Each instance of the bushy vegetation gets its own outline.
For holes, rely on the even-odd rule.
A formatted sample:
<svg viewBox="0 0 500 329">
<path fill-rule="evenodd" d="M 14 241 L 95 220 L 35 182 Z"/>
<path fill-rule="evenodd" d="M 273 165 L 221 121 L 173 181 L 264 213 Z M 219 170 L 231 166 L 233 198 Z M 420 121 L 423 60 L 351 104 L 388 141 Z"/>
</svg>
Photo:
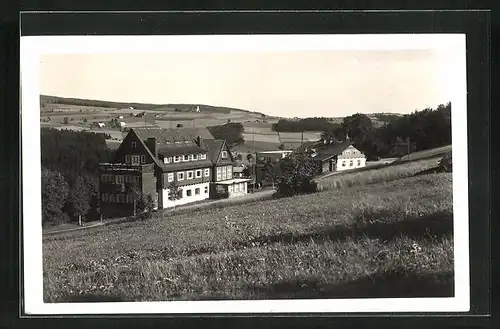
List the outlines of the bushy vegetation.
<svg viewBox="0 0 500 329">
<path fill-rule="evenodd" d="M 212 126 L 206 127 L 215 139 L 226 140 L 229 146 L 233 147 L 237 145 L 243 144 L 245 141 L 243 136 L 244 128 L 241 123 L 228 122 L 228 123 L 221 125 L 216 126 Z"/>
<path fill-rule="evenodd" d="M 453 228 L 451 174 L 444 173 L 401 179 L 385 184 L 366 185 L 218 209 L 202 209 L 198 212 L 170 216 L 169 220 L 151 219 L 146 226 L 139 222 L 126 223 L 70 233 L 62 236 L 45 237 L 43 245 L 44 297 L 45 302 L 82 301 L 141 301 L 219 299 L 313 298 L 370 297 L 441 297 L 453 295 Z"/>
<path fill-rule="evenodd" d="M 317 183 L 313 180 L 314 176 L 317 171 L 317 167 L 307 152 L 294 152 L 289 156 L 281 160 L 279 164 L 281 171 L 280 175 L 277 177 L 277 181 L 275 197 L 279 198 L 302 194 L 312 193 L 317 192 Z"/>
<path fill-rule="evenodd" d="M 297 120 L 281 119 L 276 123 L 272 125 L 273 131 L 280 132 L 294 132 L 317 131 L 333 131 L 341 127 L 339 124 L 331 123 L 327 118 L 317 117 L 312 118 L 306 118 Z"/>
<path fill-rule="evenodd" d="M 42 128 L 41 133 L 42 190 L 42 196 L 46 196 L 42 201 L 43 220 L 44 224 L 57 224 L 69 220 L 76 221 L 80 219 L 95 220 L 99 216 L 98 166 L 99 162 L 106 162 L 111 159 L 112 153 L 106 145 L 105 136 L 101 134 Z M 60 193 L 56 191 L 67 191 L 67 193 Z"/>
</svg>

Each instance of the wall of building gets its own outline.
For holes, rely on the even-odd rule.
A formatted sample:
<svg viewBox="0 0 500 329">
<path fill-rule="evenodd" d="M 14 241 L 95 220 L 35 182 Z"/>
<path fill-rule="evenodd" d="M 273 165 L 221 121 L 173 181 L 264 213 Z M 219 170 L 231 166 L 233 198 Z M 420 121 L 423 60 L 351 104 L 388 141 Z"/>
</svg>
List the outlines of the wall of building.
<svg viewBox="0 0 500 329">
<path fill-rule="evenodd" d="M 162 193 L 163 197 L 163 208 L 168 208 L 176 206 L 190 203 L 204 200 L 209 198 L 210 193 L 210 184 L 211 183 L 207 182 L 202 183 L 187 185 L 180 187 L 182 191 L 182 198 L 178 200 L 174 201 L 169 200 L 169 196 L 170 188 L 164 188 Z M 199 189 L 199 194 L 195 194 L 197 189 Z M 188 195 L 188 191 L 191 191 L 191 196 Z"/>
<path fill-rule="evenodd" d="M 336 165 L 336 170 L 339 171 L 353 169 L 364 167 L 365 167 L 366 163 L 366 158 L 362 157 L 352 157 L 350 158 L 339 158 Z"/>
<path fill-rule="evenodd" d="M 229 198 L 233 197 L 240 196 L 247 194 L 247 183 L 245 182 L 241 182 L 243 183 L 238 183 L 230 185 L 228 185 Z"/>
</svg>

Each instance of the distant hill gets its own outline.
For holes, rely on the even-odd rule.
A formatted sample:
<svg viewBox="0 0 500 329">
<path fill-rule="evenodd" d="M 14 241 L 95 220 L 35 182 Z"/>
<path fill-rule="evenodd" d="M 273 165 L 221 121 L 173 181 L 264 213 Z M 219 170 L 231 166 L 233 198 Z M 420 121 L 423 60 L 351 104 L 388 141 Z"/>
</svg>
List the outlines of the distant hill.
<svg viewBox="0 0 500 329">
<path fill-rule="evenodd" d="M 202 112 L 209 113 L 222 113 L 226 114 L 232 111 L 236 111 L 256 114 L 257 115 L 266 116 L 259 112 L 254 112 L 242 109 L 236 108 L 198 104 L 161 104 L 139 103 L 114 102 L 110 101 L 96 100 L 73 98 L 68 98 L 44 95 L 40 95 L 41 111 L 49 104 L 73 105 L 78 106 L 83 106 L 107 108 L 128 108 L 132 107 L 139 110 L 169 111 L 176 112 L 195 112 L 198 106 Z"/>
</svg>

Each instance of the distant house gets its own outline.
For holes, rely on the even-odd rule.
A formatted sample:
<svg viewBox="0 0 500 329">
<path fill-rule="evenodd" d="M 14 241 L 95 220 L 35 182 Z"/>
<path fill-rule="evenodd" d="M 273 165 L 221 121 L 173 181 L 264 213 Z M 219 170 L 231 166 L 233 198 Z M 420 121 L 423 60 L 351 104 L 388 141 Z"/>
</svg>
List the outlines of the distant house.
<svg viewBox="0 0 500 329">
<path fill-rule="evenodd" d="M 121 115 L 117 117 L 119 118 L 117 119 L 123 119 L 123 116 Z"/>
<path fill-rule="evenodd" d="M 100 128 L 104 128 L 105 127 L 105 123 L 101 122 L 93 122 L 92 125 L 94 127 Z"/>
<path fill-rule="evenodd" d="M 243 173 L 246 167 L 242 165 L 237 166 L 233 167 L 233 177 L 236 178 L 245 178 Z"/>
<path fill-rule="evenodd" d="M 256 154 L 256 158 L 257 162 L 262 163 L 272 162 L 276 162 L 284 158 L 293 152 L 290 150 L 277 150 L 275 151 L 267 151 L 257 152 Z"/>
<path fill-rule="evenodd" d="M 121 128 L 122 126 L 122 128 L 126 126 L 126 123 L 122 121 L 119 122 L 120 126 Z"/>
<path fill-rule="evenodd" d="M 360 151 L 353 146 L 353 142 L 347 139 L 346 141 L 337 143 L 328 143 L 324 144 L 318 143 L 309 145 L 312 160 L 317 164 L 317 173 L 323 173 L 353 169 L 363 167 L 366 165 L 366 156 Z"/>
</svg>

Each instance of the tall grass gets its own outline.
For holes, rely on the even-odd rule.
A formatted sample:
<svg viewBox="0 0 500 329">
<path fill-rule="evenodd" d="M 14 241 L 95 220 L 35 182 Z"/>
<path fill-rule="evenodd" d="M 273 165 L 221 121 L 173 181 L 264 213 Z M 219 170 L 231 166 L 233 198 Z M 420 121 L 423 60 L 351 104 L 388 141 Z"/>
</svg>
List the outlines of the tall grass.
<svg viewBox="0 0 500 329">
<path fill-rule="evenodd" d="M 124 223 L 119 225 L 99 227 L 90 232 L 83 231 L 63 236 L 45 238 L 43 246 L 44 268 L 44 298 L 46 302 L 93 300 L 164 300 L 197 299 L 286 298 L 394 296 L 398 297 L 421 296 L 453 296 L 453 258 L 451 174 L 435 174 L 404 179 L 384 184 L 377 184 L 300 196 L 285 199 L 256 202 L 250 205 L 239 205 L 218 209 L 211 209 L 195 214 L 179 214 L 163 219 L 153 219 L 145 223 Z"/>
<path fill-rule="evenodd" d="M 439 158 L 435 158 L 431 159 L 428 159 L 403 163 L 401 164 L 379 168 L 369 169 L 358 172 L 351 172 L 341 173 L 323 178 L 318 180 L 318 190 L 323 191 L 335 189 L 341 189 L 369 184 L 383 183 L 412 176 L 421 171 L 436 167 L 439 161 Z"/>
</svg>

